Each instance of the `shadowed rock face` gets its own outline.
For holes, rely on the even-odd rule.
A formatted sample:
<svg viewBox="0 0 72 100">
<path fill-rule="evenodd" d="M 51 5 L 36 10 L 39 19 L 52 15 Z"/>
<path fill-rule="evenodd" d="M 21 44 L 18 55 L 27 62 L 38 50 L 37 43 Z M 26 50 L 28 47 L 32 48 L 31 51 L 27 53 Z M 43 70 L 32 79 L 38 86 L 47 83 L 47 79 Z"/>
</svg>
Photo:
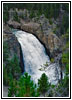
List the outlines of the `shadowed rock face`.
<svg viewBox="0 0 72 100">
<path fill-rule="evenodd" d="M 15 56 L 13 55 L 16 54 L 18 58 L 20 65 L 22 69 L 23 72 L 24 67 L 22 59 L 22 53 L 20 45 L 17 39 L 14 34 L 13 35 L 9 27 L 8 26 L 4 26 L 3 35 L 3 42 L 7 43 L 8 44 L 9 52 L 9 59 L 11 59 Z"/>
<path fill-rule="evenodd" d="M 17 39 L 14 34 L 13 35 L 9 27 L 8 26 L 4 26 L 5 30 L 4 28 L 3 37 L 3 41 L 6 42 L 7 42 L 9 49 L 10 53 L 9 57 L 10 55 L 10 59 L 14 56 L 15 52 L 17 55 L 19 60 L 20 56 L 20 46 L 17 40 Z"/>
</svg>

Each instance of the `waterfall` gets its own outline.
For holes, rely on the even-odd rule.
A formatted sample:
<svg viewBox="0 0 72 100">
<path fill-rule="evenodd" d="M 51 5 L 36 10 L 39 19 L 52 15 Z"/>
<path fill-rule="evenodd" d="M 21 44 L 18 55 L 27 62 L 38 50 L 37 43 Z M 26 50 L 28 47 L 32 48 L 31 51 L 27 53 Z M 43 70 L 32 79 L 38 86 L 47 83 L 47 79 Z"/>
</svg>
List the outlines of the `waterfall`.
<svg viewBox="0 0 72 100">
<path fill-rule="evenodd" d="M 49 82 L 51 82 L 53 84 L 57 84 L 57 83 L 60 78 L 60 71 L 59 64 L 57 63 L 51 63 L 49 58 L 48 55 L 47 55 L 44 47 L 35 36 L 29 33 L 23 31 L 17 30 L 13 30 L 13 35 L 14 33 L 17 38 L 21 46 L 23 55 L 24 64 L 25 68 L 24 67 L 25 71 L 26 72 L 30 75 L 31 75 L 32 80 L 36 83 L 37 83 L 39 78 L 41 77 L 42 73 L 44 73 L 48 76 Z M 45 65 L 43 65 L 47 63 L 48 64 L 47 68 Z"/>
</svg>

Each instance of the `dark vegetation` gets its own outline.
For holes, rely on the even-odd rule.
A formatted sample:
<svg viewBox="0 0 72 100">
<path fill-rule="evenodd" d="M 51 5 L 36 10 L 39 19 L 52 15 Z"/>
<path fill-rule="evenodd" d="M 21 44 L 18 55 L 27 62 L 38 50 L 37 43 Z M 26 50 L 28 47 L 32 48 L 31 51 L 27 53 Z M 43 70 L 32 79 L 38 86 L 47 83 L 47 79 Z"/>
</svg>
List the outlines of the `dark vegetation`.
<svg viewBox="0 0 72 100">
<path fill-rule="evenodd" d="M 49 81 L 48 83 L 48 79 L 45 73 L 44 74 L 43 73 L 41 77 L 38 81 L 38 87 L 39 85 L 38 91 L 44 95 L 45 97 L 45 92 L 47 91 L 50 86 Z"/>
<path fill-rule="evenodd" d="M 52 24 L 52 22 L 51 18 L 54 18 L 56 20 L 59 16 L 61 9 L 65 12 L 64 13 L 62 20 L 61 29 L 60 30 L 63 35 L 67 30 L 69 26 L 69 14 L 68 16 L 69 12 L 69 4 L 67 3 L 5 3 L 3 4 L 4 8 L 4 14 L 3 12 L 4 16 L 4 18 L 3 18 L 5 23 L 6 22 L 7 22 L 9 17 L 8 12 L 10 8 L 11 10 L 11 8 L 15 10 L 15 9 L 15 8 L 22 9 L 27 9 L 28 10 L 30 14 L 30 18 L 33 18 L 37 16 L 38 17 L 43 14 L 45 15 L 45 17 L 49 19 L 50 24 Z M 19 19 L 17 14 L 16 11 L 15 11 L 16 15 L 15 13 L 14 20 L 19 22 Z M 25 18 L 23 17 L 28 15 L 27 14 L 25 15 L 21 15 L 21 18 Z"/>
<path fill-rule="evenodd" d="M 9 85 L 10 79 L 10 77 L 13 77 L 13 79 L 17 79 L 20 75 L 21 73 L 21 69 L 20 68 L 18 59 L 16 53 L 12 59 L 9 59 L 9 51 L 8 44 L 4 42 L 3 45 L 3 63 L 4 61 L 3 66 L 3 84 L 5 85 Z"/>
<path fill-rule="evenodd" d="M 39 96 L 39 93 L 37 91 L 36 84 L 33 84 L 35 83 L 31 80 L 31 76 L 29 75 L 27 74 L 29 73 L 25 73 L 23 77 L 22 75 L 18 81 L 11 79 L 10 83 L 10 87 L 8 93 L 9 98 L 10 97 L 14 96 L 19 97 L 35 97 Z"/>
<path fill-rule="evenodd" d="M 8 10 L 11 8 L 15 9 L 13 8 L 23 9 L 27 9 L 32 11 L 37 10 L 38 13 L 39 11 L 39 14 L 44 14 L 42 13 L 47 14 L 48 19 L 50 16 L 50 18 L 53 17 L 58 17 L 61 5 L 62 7 L 63 8 L 61 9 L 66 10 L 66 12 L 69 12 L 69 7 L 68 3 L 63 4 L 65 3 L 6 3 L 8 4 L 4 3 L 4 11 L 7 7 Z"/>
<path fill-rule="evenodd" d="M 20 22 L 17 12 L 15 10 L 15 14 L 13 19 L 18 22 Z"/>
<path fill-rule="evenodd" d="M 65 39 L 65 44 L 63 48 L 62 59 L 63 66 L 64 66 L 66 70 L 66 73 L 68 76 L 69 72 L 69 30 L 67 30 L 67 32 L 63 35 L 62 36 L 63 39 Z"/>
<path fill-rule="evenodd" d="M 16 97 L 37 97 L 41 95 L 46 96 L 47 93 L 47 97 L 59 96 L 58 95 L 57 93 L 56 95 L 57 91 L 59 94 L 59 95 L 62 94 L 62 93 L 64 94 L 62 95 L 61 96 L 66 96 L 68 95 L 69 87 L 69 78 L 67 76 L 60 82 L 62 83 L 59 83 L 57 87 L 55 85 L 51 85 L 48 81 L 48 79 L 45 73 L 43 73 L 41 77 L 38 81 L 38 88 L 36 84 L 33 84 L 35 83 L 31 80 L 31 76 L 29 75 L 27 74 L 29 73 L 24 73 L 24 76 L 22 76 L 18 79 L 20 80 L 17 80 L 13 79 L 13 77 L 10 78 L 10 84 L 9 82 L 10 88 L 8 90 L 8 96 L 11 97 L 15 96 Z M 63 88 L 64 89 L 68 90 L 66 91 L 63 93 L 63 92 Z"/>
</svg>

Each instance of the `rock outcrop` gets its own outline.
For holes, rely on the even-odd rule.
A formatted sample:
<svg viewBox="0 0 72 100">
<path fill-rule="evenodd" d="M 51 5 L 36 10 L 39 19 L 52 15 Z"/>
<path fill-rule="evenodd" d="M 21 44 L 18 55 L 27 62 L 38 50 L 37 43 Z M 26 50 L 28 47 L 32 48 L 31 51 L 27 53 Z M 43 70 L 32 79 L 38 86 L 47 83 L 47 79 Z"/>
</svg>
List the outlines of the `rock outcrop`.
<svg viewBox="0 0 72 100">
<path fill-rule="evenodd" d="M 43 23 L 41 24 L 33 22 L 32 20 L 31 22 L 29 21 L 29 22 L 23 22 L 24 23 L 16 24 L 16 27 L 14 23 L 17 23 L 17 22 L 10 22 L 10 23 L 8 23 L 9 26 L 12 26 L 13 28 L 20 28 L 20 29 L 30 33 L 36 36 L 45 46 L 50 53 L 50 56 L 54 57 L 55 55 L 57 55 L 57 53 L 59 53 L 62 50 L 60 49 L 61 43 L 60 39 L 56 36 L 57 35 L 52 32 L 52 31 L 49 31 L 48 29 L 49 29 L 49 28 L 46 30 L 46 33 L 44 33 L 45 32 L 45 28 L 43 29 Z M 51 30 L 51 27 L 53 28 L 50 24 L 48 27 L 50 26 L 50 30 Z M 45 27 L 45 25 L 44 26 Z M 47 23 L 48 24 L 48 23 Z M 54 27 L 55 28 L 55 27 Z M 48 31 L 47 30 L 48 30 Z M 48 32 L 48 33 L 47 33 Z"/>
<path fill-rule="evenodd" d="M 9 26 L 15 28 L 16 29 L 20 29 L 21 26 L 20 23 L 15 21 L 10 20 L 7 22 Z"/>
<path fill-rule="evenodd" d="M 21 52 L 22 54 L 21 50 L 20 45 L 17 39 L 14 34 L 13 35 L 9 27 L 4 25 L 3 36 L 3 42 L 8 44 L 9 52 L 9 59 L 11 59 L 15 56 L 13 55 L 16 54 L 18 58 L 20 65 L 23 71 L 24 67 L 23 62 L 22 62 L 20 58 L 21 58 Z"/>
<path fill-rule="evenodd" d="M 21 28 L 23 30 L 33 34 L 34 35 L 43 43 L 50 53 L 52 57 L 53 56 L 54 57 L 57 53 L 58 52 L 59 53 L 61 51 L 60 46 L 61 46 L 61 42 L 59 38 L 52 32 L 48 33 L 49 34 L 44 34 L 44 33 L 41 29 L 41 28 L 40 24 L 32 22 L 30 23 L 31 22 L 28 23 L 23 25 Z"/>
</svg>

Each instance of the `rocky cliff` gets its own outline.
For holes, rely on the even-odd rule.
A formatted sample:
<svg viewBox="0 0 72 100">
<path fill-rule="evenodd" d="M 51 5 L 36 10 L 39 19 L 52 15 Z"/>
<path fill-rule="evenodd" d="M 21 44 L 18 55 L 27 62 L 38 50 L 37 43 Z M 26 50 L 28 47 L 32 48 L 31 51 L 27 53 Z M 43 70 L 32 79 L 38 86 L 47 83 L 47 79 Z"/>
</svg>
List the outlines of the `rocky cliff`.
<svg viewBox="0 0 72 100">
<path fill-rule="evenodd" d="M 32 21 L 26 22 L 23 20 L 19 21 L 21 22 L 19 23 L 15 21 L 11 21 L 11 19 L 8 23 L 8 25 L 14 28 L 17 28 L 25 31 L 30 33 L 34 35 L 45 45 L 46 49 L 50 52 L 50 56 L 53 57 L 57 55 L 57 53 L 60 53 L 61 51 L 60 46 L 61 48 L 61 42 L 57 35 L 53 33 L 53 29 L 55 29 L 56 25 L 57 24 L 52 23 L 54 24 L 50 25 L 48 20 L 43 17 L 42 21 L 40 18 L 39 22 L 37 21 L 38 22 Z"/>
<path fill-rule="evenodd" d="M 22 53 L 20 45 L 17 39 L 14 34 L 13 35 L 10 29 L 11 28 L 7 26 L 9 25 L 4 25 L 3 28 L 3 42 L 8 44 L 9 54 L 9 58 L 7 59 L 12 59 L 14 56 L 16 54 L 18 58 L 20 66 L 21 66 L 22 72 L 24 68 L 24 67 L 22 59 Z"/>
</svg>

